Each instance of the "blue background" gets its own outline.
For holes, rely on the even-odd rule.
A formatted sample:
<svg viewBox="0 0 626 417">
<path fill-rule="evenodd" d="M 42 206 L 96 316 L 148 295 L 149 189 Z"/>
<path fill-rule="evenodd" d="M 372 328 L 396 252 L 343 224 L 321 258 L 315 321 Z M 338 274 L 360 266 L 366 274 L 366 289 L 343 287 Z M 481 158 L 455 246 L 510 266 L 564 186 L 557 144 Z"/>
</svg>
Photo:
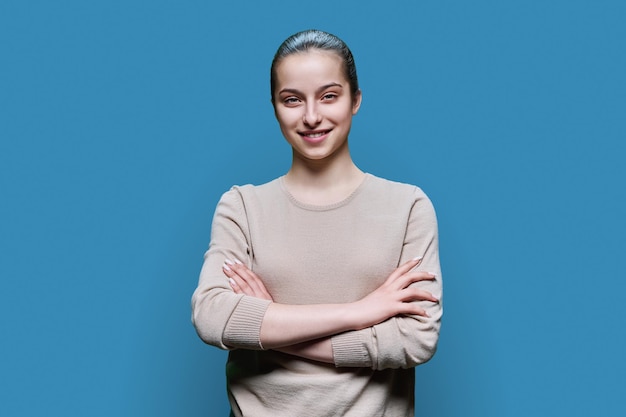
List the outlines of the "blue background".
<svg viewBox="0 0 626 417">
<path fill-rule="evenodd" d="M 350 136 L 353 155 L 360 168 L 386 178 L 420 185 L 434 201 L 439 215 L 446 312 L 439 350 L 433 361 L 417 369 L 417 416 L 624 416 L 625 333 L 624 278 L 626 107 L 626 3 L 619 1 L 392 1 L 242 2 L 106 0 L 100 1 L 1 1 L 0 6 L 0 379 L 0 416 L 226 416 L 227 410 L 223 372 L 225 353 L 201 343 L 191 326 L 189 305 L 209 237 L 212 214 L 220 194 L 236 183 L 262 183 L 286 172 L 291 156 L 275 122 L 269 100 L 269 65 L 275 49 L 290 33 L 313 27 L 336 33 L 350 45 L 356 57 L 364 100 Z"/>
</svg>

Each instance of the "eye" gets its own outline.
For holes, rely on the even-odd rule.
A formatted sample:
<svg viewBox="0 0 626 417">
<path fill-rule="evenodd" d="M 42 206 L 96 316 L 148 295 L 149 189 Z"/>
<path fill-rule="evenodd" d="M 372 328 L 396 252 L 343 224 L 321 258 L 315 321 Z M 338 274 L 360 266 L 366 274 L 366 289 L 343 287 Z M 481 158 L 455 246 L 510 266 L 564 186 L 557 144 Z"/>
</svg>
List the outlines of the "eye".
<svg viewBox="0 0 626 417">
<path fill-rule="evenodd" d="M 322 98 L 323 101 L 330 101 L 334 100 L 339 96 L 335 93 L 327 93 L 323 95 Z"/>
<path fill-rule="evenodd" d="M 300 101 L 301 100 L 297 97 L 294 96 L 290 96 L 283 99 L 283 103 L 287 105 L 295 105 L 299 103 Z"/>
</svg>

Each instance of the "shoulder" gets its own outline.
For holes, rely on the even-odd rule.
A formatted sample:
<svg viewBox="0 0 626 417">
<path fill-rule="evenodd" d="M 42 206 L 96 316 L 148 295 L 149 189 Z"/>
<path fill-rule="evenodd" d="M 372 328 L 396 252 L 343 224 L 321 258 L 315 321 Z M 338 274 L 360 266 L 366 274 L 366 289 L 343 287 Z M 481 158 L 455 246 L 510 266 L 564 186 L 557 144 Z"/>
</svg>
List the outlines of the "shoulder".
<svg viewBox="0 0 626 417">
<path fill-rule="evenodd" d="M 436 237 L 437 231 L 437 216 L 433 205 L 430 199 L 422 189 L 416 185 L 392 181 L 376 177 L 372 177 L 379 193 L 384 194 L 393 210 L 400 212 L 406 213 L 408 221 L 407 226 L 407 236 L 415 234 L 422 236 L 426 233 Z"/>
<path fill-rule="evenodd" d="M 411 184 L 390 180 L 368 174 L 369 178 L 368 180 L 370 192 L 386 199 L 394 199 L 391 201 L 397 201 L 399 200 L 414 203 L 418 201 L 426 202 L 430 203 L 430 200 L 424 191 L 419 186 Z"/>
<path fill-rule="evenodd" d="M 260 185 L 247 184 L 243 185 L 233 185 L 229 190 L 222 194 L 219 205 L 225 204 L 243 207 L 249 205 L 258 204 L 263 201 L 271 201 L 275 199 L 280 192 L 280 178 L 278 178 Z"/>
</svg>

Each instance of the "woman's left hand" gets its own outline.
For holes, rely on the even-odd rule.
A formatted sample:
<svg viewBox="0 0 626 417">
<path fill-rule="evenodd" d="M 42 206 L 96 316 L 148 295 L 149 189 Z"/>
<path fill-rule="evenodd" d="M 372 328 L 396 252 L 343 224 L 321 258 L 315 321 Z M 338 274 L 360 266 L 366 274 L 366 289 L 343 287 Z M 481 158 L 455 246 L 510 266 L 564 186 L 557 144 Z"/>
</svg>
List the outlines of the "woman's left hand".
<svg viewBox="0 0 626 417">
<path fill-rule="evenodd" d="M 238 294 L 242 294 L 266 300 L 273 301 L 271 294 L 267 290 L 259 276 L 257 275 L 241 262 L 236 259 L 234 261 L 226 260 L 223 266 L 223 271 L 228 278 L 233 291 Z"/>
</svg>

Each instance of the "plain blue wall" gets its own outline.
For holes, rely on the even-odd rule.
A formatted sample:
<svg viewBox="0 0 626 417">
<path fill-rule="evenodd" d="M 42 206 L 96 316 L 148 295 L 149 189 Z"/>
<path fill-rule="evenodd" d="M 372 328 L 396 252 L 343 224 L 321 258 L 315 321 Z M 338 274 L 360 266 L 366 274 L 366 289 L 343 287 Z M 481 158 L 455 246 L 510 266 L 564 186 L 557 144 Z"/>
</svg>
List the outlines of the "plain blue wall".
<svg viewBox="0 0 626 417">
<path fill-rule="evenodd" d="M 225 416 L 227 412 L 223 373 L 224 352 L 201 344 L 190 323 L 190 299 L 208 242 L 212 215 L 218 197 L 234 183 L 262 183 L 286 172 L 290 153 L 274 121 L 269 99 L 268 75 L 271 58 L 280 41 L 295 31 L 316 26 L 346 39 L 355 54 L 365 100 L 350 135 L 354 157 L 362 169 L 380 176 L 420 185 L 433 199 L 439 215 L 446 312 L 439 351 L 433 361 L 417 369 L 417 416 L 624 416 L 625 331 L 624 281 L 626 114 L 626 5 L 620 1 L 322 1 L 312 2 L 104 1 L 3 1 L 0 5 L 0 354 L 0 416 Z"/>
</svg>

